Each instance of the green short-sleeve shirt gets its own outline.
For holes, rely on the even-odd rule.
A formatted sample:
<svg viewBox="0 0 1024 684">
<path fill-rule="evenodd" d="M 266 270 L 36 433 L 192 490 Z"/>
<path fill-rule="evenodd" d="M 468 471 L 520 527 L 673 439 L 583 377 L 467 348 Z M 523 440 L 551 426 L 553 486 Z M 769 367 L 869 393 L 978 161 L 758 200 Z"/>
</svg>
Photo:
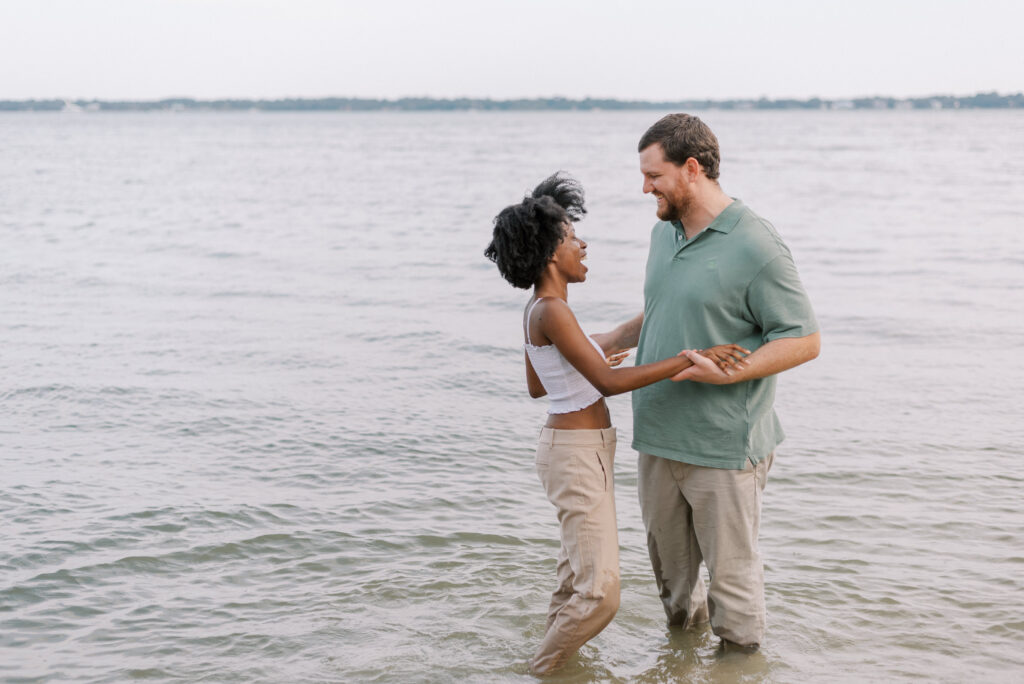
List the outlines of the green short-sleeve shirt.
<svg viewBox="0 0 1024 684">
<path fill-rule="evenodd" d="M 638 347 L 637 364 L 649 363 L 676 355 L 680 350 L 705 348 L 717 344 L 736 343 L 752 351 L 773 339 L 809 336 L 819 328 L 789 251 L 773 226 L 736 199 L 704 230 L 688 241 L 679 222 L 658 222 L 653 229 L 644 285 L 645 315 Z M 634 450 L 695 465 L 742 470 L 748 460 L 757 464 L 783 440 L 784 434 L 773 407 L 776 376 L 727 385 L 664 380 L 632 392 L 634 420 Z"/>
</svg>

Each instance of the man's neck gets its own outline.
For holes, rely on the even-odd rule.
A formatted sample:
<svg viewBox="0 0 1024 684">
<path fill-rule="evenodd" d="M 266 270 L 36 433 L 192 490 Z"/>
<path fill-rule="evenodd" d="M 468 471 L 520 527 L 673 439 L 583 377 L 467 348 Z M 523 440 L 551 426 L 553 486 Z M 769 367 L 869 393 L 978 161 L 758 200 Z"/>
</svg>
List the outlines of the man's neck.
<svg viewBox="0 0 1024 684">
<path fill-rule="evenodd" d="M 723 192 L 718 184 L 714 183 L 694 199 L 689 212 L 681 218 L 685 236 L 689 240 L 709 226 L 734 200 Z"/>
</svg>

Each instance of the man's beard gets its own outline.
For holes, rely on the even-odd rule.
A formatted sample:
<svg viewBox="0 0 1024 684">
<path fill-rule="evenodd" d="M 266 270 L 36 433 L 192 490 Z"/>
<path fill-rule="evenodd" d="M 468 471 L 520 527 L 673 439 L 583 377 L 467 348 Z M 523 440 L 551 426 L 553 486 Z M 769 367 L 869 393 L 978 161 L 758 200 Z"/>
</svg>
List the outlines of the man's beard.
<svg viewBox="0 0 1024 684">
<path fill-rule="evenodd" d="M 680 196 L 674 203 L 668 196 L 663 194 L 662 196 L 665 201 L 665 206 L 657 210 L 656 214 L 658 218 L 664 221 L 681 221 L 683 215 L 688 214 L 692 204 L 693 198 L 691 194 L 687 194 Z"/>
</svg>

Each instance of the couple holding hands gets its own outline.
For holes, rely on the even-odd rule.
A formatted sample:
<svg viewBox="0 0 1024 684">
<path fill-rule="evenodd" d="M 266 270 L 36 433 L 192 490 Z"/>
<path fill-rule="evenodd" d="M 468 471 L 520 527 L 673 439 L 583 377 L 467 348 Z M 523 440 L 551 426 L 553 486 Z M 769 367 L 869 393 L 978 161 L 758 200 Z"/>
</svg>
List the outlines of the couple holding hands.
<svg viewBox="0 0 1024 684">
<path fill-rule="evenodd" d="M 557 509 L 561 535 L 556 587 L 549 608 L 545 635 L 529 666 L 537 676 L 553 672 L 611 621 L 619 605 L 619 567 L 613 472 L 616 438 L 604 397 L 632 390 L 639 497 L 652 567 L 669 624 L 685 628 L 709 621 L 723 648 L 753 651 L 763 642 L 765 626 L 763 571 L 758 549 L 761 498 L 776 447 L 785 437 L 773 408 L 776 374 L 817 357 L 820 343 L 817 323 L 789 251 L 771 224 L 722 191 L 718 181 L 720 156 L 717 138 L 698 117 L 674 113 L 659 120 L 641 138 L 638 148 L 644 191 L 656 197 L 658 222 L 653 228 L 645 278 L 643 312 L 610 332 L 586 336 L 567 302 L 568 284 L 586 280 L 586 242 L 576 235 L 574 225 L 585 213 L 582 188 L 571 178 L 557 173 L 544 181 L 524 200 L 501 211 L 495 219 L 492 241 L 484 253 L 514 287 L 534 290 L 524 314 L 525 366 L 530 396 L 549 396 L 550 404 L 536 454 L 536 466 L 548 498 Z M 631 347 L 637 347 L 636 367 L 616 368 Z M 699 566 L 706 564 L 711 584 L 706 588 Z"/>
</svg>

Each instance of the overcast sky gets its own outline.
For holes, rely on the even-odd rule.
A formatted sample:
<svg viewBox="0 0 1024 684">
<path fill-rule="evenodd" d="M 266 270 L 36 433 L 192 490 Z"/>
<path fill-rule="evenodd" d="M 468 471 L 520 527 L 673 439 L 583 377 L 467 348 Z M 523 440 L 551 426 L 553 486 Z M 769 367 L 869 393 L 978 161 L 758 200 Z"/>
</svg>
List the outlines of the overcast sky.
<svg viewBox="0 0 1024 684">
<path fill-rule="evenodd" d="M 53 98 L 152 99 L 172 96 L 253 98 L 343 96 L 394 98 L 404 96 L 513 98 L 550 96 L 661 99 L 892 95 L 969 94 L 980 91 L 1018 92 L 1024 89 L 1024 49 L 1019 38 L 1024 21 L 1024 2 L 1005 0 L 705 0 L 699 1 L 531 0 L 0 0 L 0 99 Z"/>
</svg>

